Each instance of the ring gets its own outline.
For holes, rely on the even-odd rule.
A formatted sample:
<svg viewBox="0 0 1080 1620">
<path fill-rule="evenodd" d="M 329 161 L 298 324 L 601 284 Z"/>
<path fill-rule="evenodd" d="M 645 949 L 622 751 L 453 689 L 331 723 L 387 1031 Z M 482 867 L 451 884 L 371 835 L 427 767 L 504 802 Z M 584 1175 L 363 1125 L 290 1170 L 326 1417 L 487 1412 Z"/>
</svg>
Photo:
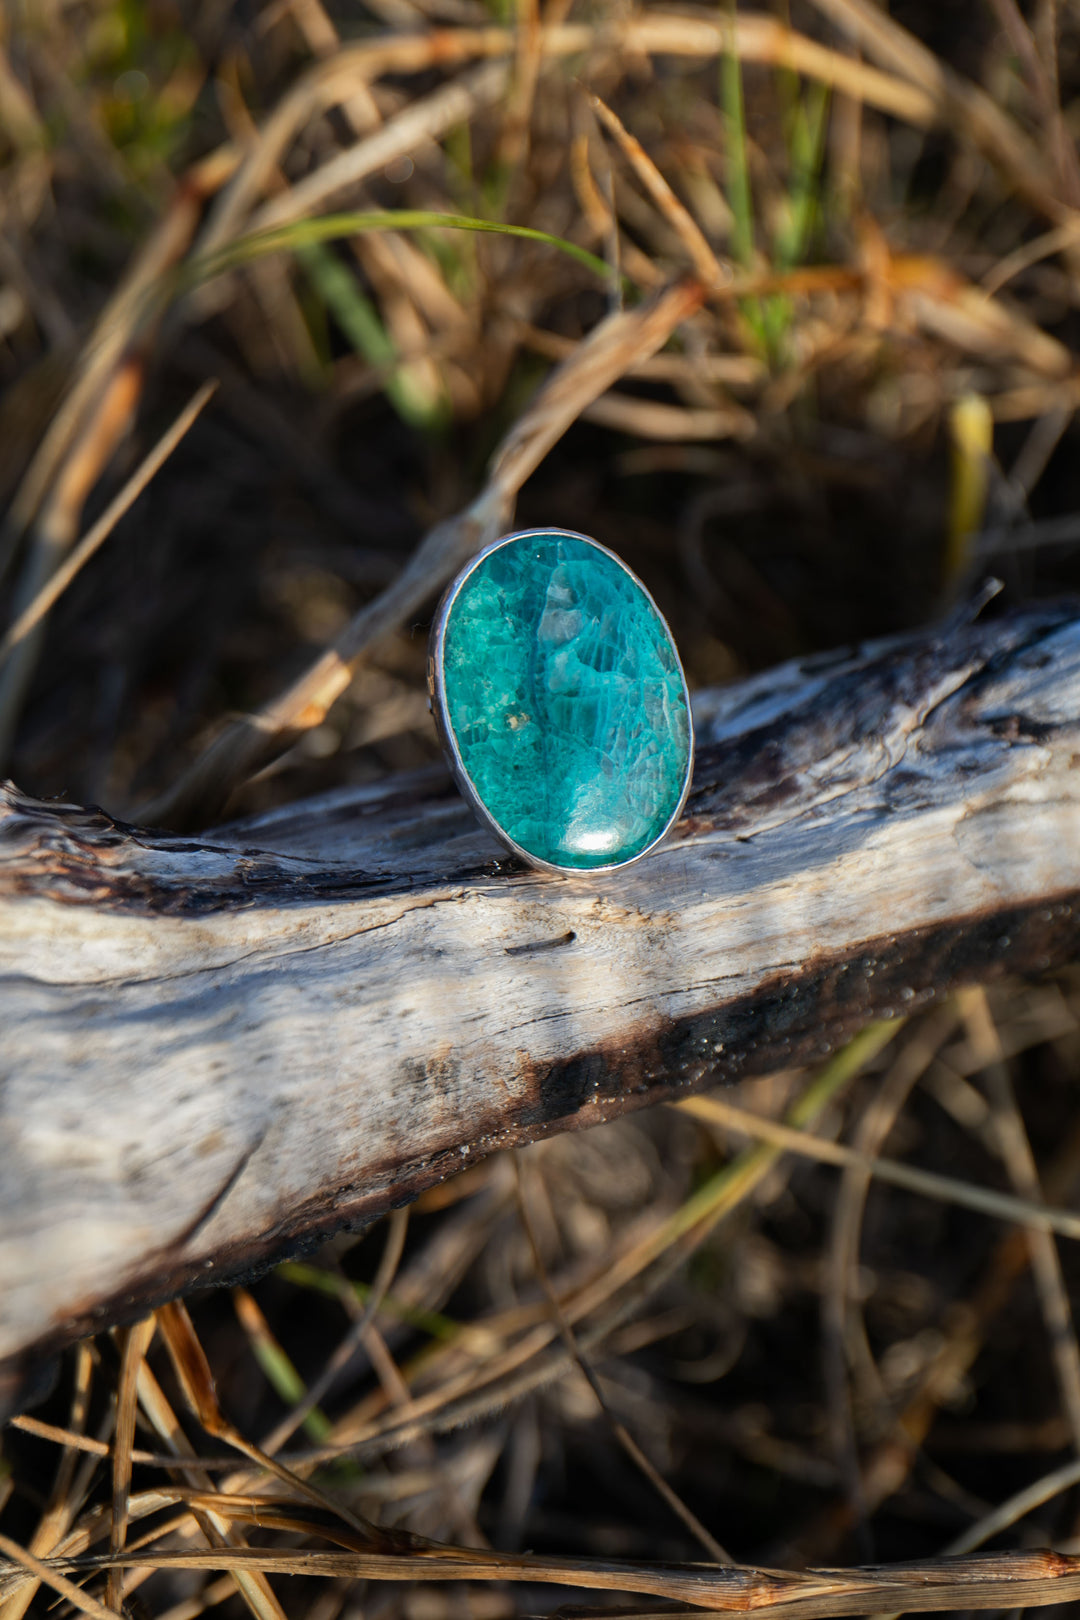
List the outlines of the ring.
<svg viewBox="0 0 1080 1620">
<path fill-rule="evenodd" d="M 477 816 L 511 851 L 536 868 L 558 873 L 603 872 L 625 866 L 654 850 L 679 818 L 689 789 L 693 766 L 693 732 L 686 680 L 670 630 L 647 588 L 614 553 L 583 534 L 545 527 L 513 533 L 484 548 L 447 588 L 432 625 L 428 663 L 430 702 L 452 775 Z"/>
</svg>

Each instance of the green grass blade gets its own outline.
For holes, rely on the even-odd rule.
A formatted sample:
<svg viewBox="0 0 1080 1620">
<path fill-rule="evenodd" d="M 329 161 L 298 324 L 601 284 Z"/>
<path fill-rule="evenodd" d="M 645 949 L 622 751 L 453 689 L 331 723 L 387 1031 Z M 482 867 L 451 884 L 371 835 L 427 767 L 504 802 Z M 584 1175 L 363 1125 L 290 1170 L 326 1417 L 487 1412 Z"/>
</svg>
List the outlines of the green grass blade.
<svg viewBox="0 0 1080 1620">
<path fill-rule="evenodd" d="M 805 259 L 820 213 L 820 185 L 829 99 L 828 86 L 813 84 L 807 88 L 805 99 L 800 98 L 794 108 L 790 126 L 789 147 L 790 176 L 788 212 L 784 230 L 778 234 L 775 252 L 777 268 L 783 271 L 793 268 Z"/>
<path fill-rule="evenodd" d="M 394 231 L 439 228 L 514 236 L 550 246 L 576 260 L 603 281 L 609 279 L 609 268 L 603 260 L 578 245 L 555 235 L 532 227 L 426 210 L 369 210 L 318 216 L 251 233 L 239 238 L 218 251 L 191 259 L 180 274 L 186 291 L 220 274 L 272 253 L 298 250 L 311 244 L 325 243 L 369 231 Z"/>
<path fill-rule="evenodd" d="M 290 1407 L 298 1405 L 306 1396 L 307 1388 L 291 1360 L 280 1345 L 268 1338 L 250 1337 L 249 1341 L 255 1359 L 267 1380 L 284 1404 Z M 310 1438 L 317 1444 L 325 1444 L 332 1431 L 332 1425 L 320 1408 L 316 1407 L 303 1419 L 303 1426 Z"/>
<path fill-rule="evenodd" d="M 407 365 L 399 365 L 397 348 L 373 301 L 367 297 L 346 264 L 320 242 L 309 242 L 296 246 L 296 255 L 318 295 L 349 342 L 372 366 L 386 372 L 383 388 L 402 419 L 414 426 L 434 430 L 444 425 L 447 418 L 447 402 L 444 397 L 433 397 L 430 390 L 418 386 Z"/>
<path fill-rule="evenodd" d="M 368 298 L 346 266 L 325 248 L 325 244 L 370 231 L 429 231 L 435 228 L 514 236 L 550 246 L 576 260 L 602 280 L 611 279 L 606 262 L 575 243 L 539 229 L 476 217 L 423 210 L 365 210 L 318 216 L 251 233 L 214 252 L 190 259 L 178 273 L 176 290 L 180 295 L 224 273 L 277 252 L 293 252 L 302 265 L 316 291 L 346 337 L 370 364 L 387 372 L 385 386 L 388 397 L 405 421 L 431 430 L 445 424 L 446 401 L 432 398 L 429 390 L 418 387 L 406 364 L 400 364 L 397 349 L 373 301 Z"/>
<path fill-rule="evenodd" d="M 700 1225 L 710 1230 L 755 1188 L 781 1156 L 784 1150 L 767 1143 L 757 1143 L 737 1154 L 710 1177 L 667 1221 L 654 1242 L 657 1254 Z M 785 1114 L 783 1122 L 798 1129 L 811 1126 L 827 1106 L 864 1067 L 893 1040 L 906 1023 L 903 1017 L 872 1022 L 835 1054 L 808 1083 Z"/>
<path fill-rule="evenodd" d="M 277 1266 L 276 1274 L 297 1286 L 314 1290 L 339 1299 L 345 1291 L 351 1291 L 361 1304 L 366 1304 L 370 1296 L 370 1286 L 364 1283 L 346 1280 L 337 1273 L 302 1262 L 288 1261 Z M 436 1339 L 451 1341 L 461 1333 L 461 1325 L 442 1314 L 402 1304 L 390 1292 L 384 1297 L 381 1309 Z"/>
</svg>

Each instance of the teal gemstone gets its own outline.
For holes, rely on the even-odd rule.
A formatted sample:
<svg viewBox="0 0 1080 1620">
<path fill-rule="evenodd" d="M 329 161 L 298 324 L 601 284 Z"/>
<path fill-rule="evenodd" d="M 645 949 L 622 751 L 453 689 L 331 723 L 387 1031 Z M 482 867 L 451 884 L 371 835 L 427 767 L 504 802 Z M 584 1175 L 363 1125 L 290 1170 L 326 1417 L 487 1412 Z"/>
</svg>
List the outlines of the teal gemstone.
<svg viewBox="0 0 1080 1620">
<path fill-rule="evenodd" d="M 683 674 L 669 630 L 641 584 L 616 558 L 583 537 L 540 531 L 514 537 L 485 555 L 459 586 L 446 615 L 442 649 L 443 717 L 473 790 L 497 826 L 528 854 L 559 867 L 593 869 L 631 861 L 661 836 L 681 804 L 690 760 L 690 725 Z"/>
</svg>

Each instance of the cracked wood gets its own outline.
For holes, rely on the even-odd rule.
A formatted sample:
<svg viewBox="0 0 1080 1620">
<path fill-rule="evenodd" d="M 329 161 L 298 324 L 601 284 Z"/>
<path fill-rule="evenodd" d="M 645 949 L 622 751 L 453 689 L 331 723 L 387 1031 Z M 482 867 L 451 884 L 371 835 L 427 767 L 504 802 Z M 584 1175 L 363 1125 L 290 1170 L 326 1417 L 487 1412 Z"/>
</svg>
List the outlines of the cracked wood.
<svg viewBox="0 0 1080 1620">
<path fill-rule="evenodd" d="M 1044 971 L 1080 954 L 1080 607 L 1058 602 L 788 666 L 695 699 L 699 760 L 686 812 L 670 842 L 638 866 L 596 879 L 531 874 L 500 854 L 439 771 L 332 794 L 192 838 L 128 827 L 97 812 L 1 790 L 0 820 L 0 1401 L 36 1357 L 190 1286 L 243 1272 L 397 1204 L 491 1150 L 747 1074 L 822 1057 L 871 1017 L 911 1010 L 957 983 L 1006 971 Z"/>
</svg>

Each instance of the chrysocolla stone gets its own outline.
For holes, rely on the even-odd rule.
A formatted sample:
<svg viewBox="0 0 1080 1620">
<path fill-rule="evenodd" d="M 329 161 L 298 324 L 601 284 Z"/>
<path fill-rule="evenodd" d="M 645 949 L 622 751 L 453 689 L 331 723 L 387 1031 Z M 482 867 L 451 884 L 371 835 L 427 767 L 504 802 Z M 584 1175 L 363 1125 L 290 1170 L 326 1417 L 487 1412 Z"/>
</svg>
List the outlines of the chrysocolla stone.
<svg viewBox="0 0 1080 1620">
<path fill-rule="evenodd" d="M 499 827 L 527 853 L 560 867 L 590 869 L 628 861 L 658 839 L 679 805 L 686 777 L 691 738 L 683 678 L 669 631 L 643 589 L 621 564 L 587 539 L 539 531 L 512 540 L 489 553 L 463 582 L 448 612 L 443 645 L 444 714 L 475 792 Z"/>
</svg>

